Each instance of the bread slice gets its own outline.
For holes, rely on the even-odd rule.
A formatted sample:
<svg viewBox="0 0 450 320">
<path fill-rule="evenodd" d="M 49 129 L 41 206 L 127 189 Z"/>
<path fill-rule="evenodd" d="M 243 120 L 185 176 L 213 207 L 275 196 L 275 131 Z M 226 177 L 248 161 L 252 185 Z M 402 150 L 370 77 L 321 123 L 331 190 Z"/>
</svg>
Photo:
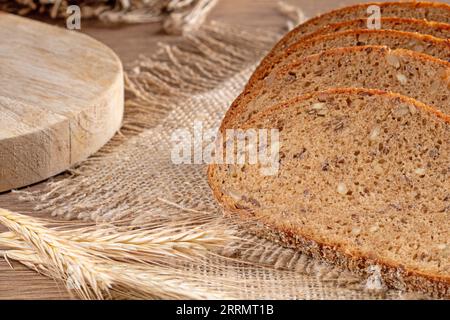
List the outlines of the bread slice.
<svg viewBox="0 0 450 320">
<path fill-rule="evenodd" d="M 263 60 L 261 64 L 267 64 L 267 60 L 272 60 L 274 56 L 278 55 L 285 49 L 294 43 L 328 25 L 356 19 L 363 19 L 369 17 L 368 8 L 373 5 L 379 6 L 382 18 L 394 17 L 412 19 L 427 19 L 425 20 L 450 24 L 450 5 L 445 3 L 431 2 L 415 2 L 374 2 L 359 4 L 342 8 L 325 13 L 309 20 L 295 28 L 285 35 L 274 47 Z"/>
<path fill-rule="evenodd" d="M 276 56 L 271 60 L 266 60 L 266 65 L 261 64 L 249 80 L 248 86 L 252 86 L 254 83 L 263 79 L 276 67 L 282 65 L 286 65 L 302 57 L 319 53 L 322 51 L 333 48 L 344 47 L 372 45 L 383 45 L 393 49 L 403 48 L 427 54 L 446 61 L 450 61 L 450 41 L 426 35 L 415 33 L 391 30 L 350 30 L 319 36 L 306 40 L 302 40 L 292 45 L 280 54 Z"/>
<path fill-rule="evenodd" d="M 403 18 L 394 18 L 381 18 L 381 30 L 393 30 L 409 32 L 415 32 L 444 39 L 450 39 L 450 24 L 424 20 Z M 367 29 L 367 18 L 363 19 L 358 19 L 327 25 L 312 33 L 300 39 L 301 41 L 322 35 L 351 30 Z"/>
<path fill-rule="evenodd" d="M 254 117 L 241 126 L 243 130 L 257 128 L 278 128 L 280 149 L 278 155 L 279 170 L 275 175 L 265 176 L 261 174 L 261 164 L 225 165 L 212 165 L 209 169 L 209 183 L 220 204 L 245 221 L 260 225 L 260 234 L 321 259 L 363 274 L 374 270 L 380 273 L 386 285 L 397 289 L 419 291 L 436 296 L 450 298 L 450 139 L 450 118 L 412 99 L 396 94 L 364 89 L 336 89 L 306 95 L 272 107 Z"/>
<path fill-rule="evenodd" d="M 291 64 L 276 69 L 263 81 L 257 83 L 238 97 L 227 112 L 221 126 L 221 130 L 238 127 L 242 123 L 246 121 L 254 114 L 272 105 L 306 93 L 319 91 L 330 88 L 349 87 L 375 89 L 390 91 L 408 96 L 440 110 L 445 113 L 450 114 L 450 63 L 433 57 L 408 50 L 401 49 L 391 50 L 386 47 L 376 46 L 362 46 L 358 47 L 338 48 L 325 51 L 318 54 L 303 58 Z"/>
<path fill-rule="evenodd" d="M 445 3 L 431 2 L 420 2 L 374 2 L 358 4 L 342 8 L 325 13 L 309 20 L 295 28 L 284 36 L 277 44 L 272 51 L 273 54 L 281 51 L 305 36 L 317 31 L 327 25 L 351 20 L 369 18 L 368 11 L 369 6 L 377 5 L 380 9 L 382 18 L 393 17 L 401 18 L 424 19 L 430 21 L 440 22 L 450 24 L 450 5 Z"/>
</svg>

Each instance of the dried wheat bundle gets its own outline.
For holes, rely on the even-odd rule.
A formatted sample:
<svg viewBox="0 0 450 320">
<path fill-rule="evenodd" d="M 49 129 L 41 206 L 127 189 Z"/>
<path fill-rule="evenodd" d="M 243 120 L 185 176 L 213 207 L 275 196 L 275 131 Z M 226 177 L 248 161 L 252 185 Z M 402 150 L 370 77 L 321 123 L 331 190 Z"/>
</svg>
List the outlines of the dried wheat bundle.
<svg viewBox="0 0 450 320">
<path fill-rule="evenodd" d="M 207 232 L 198 227 L 190 228 L 177 219 L 162 227 L 158 224 L 149 224 L 139 228 L 113 225 L 103 225 L 87 227 L 62 229 L 45 227 L 45 221 L 14 213 L 0 209 L 0 222 L 11 231 L 0 234 L 0 247 L 9 248 L 3 251 L 3 256 L 7 259 L 17 260 L 30 268 L 53 278 L 64 281 L 70 289 L 74 290 L 79 297 L 86 299 L 107 299 L 120 297 L 139 298 L 188 298 L 193 299 L 234 298 L 233 291 L 238 290 L 238 282 L 233 280 L 220 277 L 216 279 L 211 274 L 206 282 L 202 274 L 188 274 L 183 270 L 183 266 L 202 262 L 207 251 L 220 247 L 226 242 L 235 240 L 234 236 L 215 223 L 209 224 Z M 204 289 L 208 281 L 219 282 L 224 292 L 216 295 Z"/>
<path fill-rule="evenodd" d="M 145 23 L 164 22 L 163 26 L 166 31 L 171 34 L 180 34 L 195 29 L 202 24 L 207 15 L 217 2 L 217 0 L 94 0 L 80 0 L 76 1 L 62 0 L 0 0 L 0 10 L 23 15 L 27 15 L 32 13 L 36 13 L 50 16 L 52 18 L 65 18 L 71 13 L 67 11 L 69 6 L 74 5 L 80 6 L 82 17 L 87 19 L 94 18 L 107 23 Z"/>
</svg>

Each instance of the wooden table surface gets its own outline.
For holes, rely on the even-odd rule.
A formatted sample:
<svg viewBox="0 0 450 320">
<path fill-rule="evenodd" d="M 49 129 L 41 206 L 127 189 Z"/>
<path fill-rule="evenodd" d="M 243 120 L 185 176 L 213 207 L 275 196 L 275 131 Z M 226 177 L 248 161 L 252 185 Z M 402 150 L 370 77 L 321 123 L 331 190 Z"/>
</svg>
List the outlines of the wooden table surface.
<svg viewBox="0 0 450 320">
<path fill-rule="evenodd" d="M 164 35 L 161 31 L 159 26 L 153 25 L 136 25 L 107 28 L 96 22 L 82 21 L 82 31 L 110 46 L 119 56 L 125 64 L 134 60 L 141 54 L 150 55 L 156 48 L 156 42 L 163 41 L 173 43 L 179 41 L 177 37 Z M 72 296 L 66 291 L 63 284 L 39 275 L 16 263 L 12 263 L 14 270 L 0 257 L 0 299 L 68 299 Z M 276 6 L 277 1 L 269 0 L 221 0 L 210 15 L 210 19 L 239 25 L 250 30 L 255 27 L 262 28 L 279 28 L 284 25 L 285 17 L 278 10 Z M 343 0 L 339 1 L 323 0 L 291 0 L 287 1 L 298 6 L 310 17 L 320 12 L 326 11 L 347 4 L 361 2 L 356 0 Z M 0 208 L 5 208 L 17 212 L 37 216 L 32 212 L 33 204 L 20 202 L 13 193 L 0 194 Z M 42 183 L 31 187 L 35 190 L 41 188 Z"/>
</svg>

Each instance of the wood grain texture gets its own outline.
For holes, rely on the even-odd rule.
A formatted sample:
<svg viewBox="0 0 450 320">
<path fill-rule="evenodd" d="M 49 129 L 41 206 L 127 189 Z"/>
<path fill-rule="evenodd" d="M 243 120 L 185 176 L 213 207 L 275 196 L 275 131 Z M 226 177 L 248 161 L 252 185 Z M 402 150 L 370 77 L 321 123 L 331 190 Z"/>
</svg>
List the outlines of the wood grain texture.
<svg viewBox="0 0 450 320">
<path fill-rule="evenodd" d="M 32 184 L 64 171 L 94 153 L 110 140 L 120 127 L 122 120 L 124 103 L 123 74 L 121 62 L 115 53 L 103 44 L 85 35 L 31 20 L 7 14 L 0 14 L 0 112 L 0 192 Z"/>
<path fill-rule="evenodd" d="M 168 43 L 178 43 L 181 39 L 162 34 L 160 25 L 129 25 L 116 28 L 109 28 L 97 22 L 91 21 L 87 22 L 82 21 L 82 32 L 91 36 L 111 47 L 120 57 L 124 65 L 133 61 L 141 54 L 149 55 L 157 50 L 157 43 L 161 41 Z M 39 275 L 17 264 L 13 264 L 18 271 L 12 270 L 4 260 L 0 259 L 0 299 L 68 299 L 73 297 L 64 289 L 64 285 Z M 241 26 L 247 30 L 279 28 L 284 25 L 285 18 L 279 12 L 276 7 L 276 1 L 270 0 L 220 0 L 217 6 L 210 15 L 210 19 Z M 362 2 L 357 0 L 340 0 L 336 1 L 324 0 L 288 0 L 292 4 L 300 6 L 308 17 L 340 6 Z M 33 211 L 33 206 L 38 204 L 20 201 L 15 193 L 0 194 L 0 207 L 26 214 L 37 216 Z M 43 183 L 32 186 L 30 190 L 38 190 L 43 187 Z M 50 23 L 62 25 L 61 21 L 57 22 L 46 20 Z M 450 0 L 443 1 L 449 4 Z M 4 231 L 1 226 L 0 231 Z"/>
</svg>

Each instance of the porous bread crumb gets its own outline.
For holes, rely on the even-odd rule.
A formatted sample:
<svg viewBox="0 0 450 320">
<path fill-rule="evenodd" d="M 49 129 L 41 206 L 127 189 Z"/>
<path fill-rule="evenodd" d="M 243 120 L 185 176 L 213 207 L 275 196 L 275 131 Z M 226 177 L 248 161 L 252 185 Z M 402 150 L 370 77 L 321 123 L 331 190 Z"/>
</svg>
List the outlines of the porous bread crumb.
<svg viewBox="0 0 450 320">
<path fill-rule="evenodd" d="M 415 32 L 407 32 L 391 30 L 348 30 L 298 41 L 285 50 L 270 58 L 265 58 L 258 67 L 252 76 L 247 87 L 251 87 L 256 83 L 271 74 L 271 71 L 293 62 L 304 57 L 322 52 L 331 49 L 341 47 L 366 46 L 371 45 L 383 45 L 393 49 L 407 49 L 422 53 L 447 61 L 450 59 L 450 44 L 447 39 L 441 39 L 430 36 L 422 35 Z M 401 69 L 401 57 L 397 56 L 393 51 L 386 56 L 386 63 L 396 69 Z"/>
<path fill-rule="evenodd" d="M 384 47 L 369 46 L 365 47 L 339 48 L 326 51 L 320 54 L 307 57 L 293 63 L 271 71 L 276 76 L 269 86 L 263 81 L 248 90 L 228 111 L 220 129 L 237 127 L 252 116 L 257 113 L 272 105 L 302 94 L 339 87 L 346 88 L 350 87 L 386 90 L 414 98 L 445 113 L 450 114 L 450 106 L 449 83 L 436 75 L 445 72 L 450 69 L 450 63 L 408 51 L 402 50 L 389 50 Z M 399 69 L 388 64 L 386 56 L 393 53 L 401 59 L 403 63 Z M 286 77 L 296 74 L 295 80 L 286 81 Z M 403 77 L 407 73 L 409 78 L 405 82 Z M 412 108 L 403 112 L 411 113 Z M 355 103 L 348 100 L 349 105 Z M 316 103 L 324 103 L 322 100 Z M 317 76 L 319 70 L 321 75 Z"/>
<path fill-rule="evenodd" d="M 305 96 L 271 107 L 247 121 L 242 128 L 256 127 L 270 128 L 271 124 L 283 122 L 283 129 L 280 133 L 280 152 L 284 153 L 277 175 L 261 177 L 256 166 L 249 166 L 235 178 L 230 177 L 218 167 L 211 171 L 210 183 L 213 188 L 220 185 L 219 190 L 231 187 L 256 200 L 259 206 L 246 203 L 236 203 L 231 199 L 218 195 L 223 205 L 232 210 L 251 212 L 252 218 L 270 226 L 268 230 L 281 232 L 286 243 L 302 243 L 302 237 L 315 242 L 319 246 L 331 246 L 342 259 L 359 257 L 360 261 L 375 259 L 393 270 L 405 270 L 399 273 L 389 271 L 385 276 L 389 285 L 400 289 L 417 290 L 438 295 L 448 295 L 450 284 L 446 282 L 450 273 L 447 244 L 450 233 L 446 209 L 449 205 L 450 173 L 447 162 L 450 157 L 449 125 L 444 120 L 429 112 L 427 107 L 397 95 L 361 89 L 337 89 Z M 323 103 L 327 106 L 328 114 L 321 117 L 309 112 L 315 103 Z M 333 124 L 335 120 L 345 118 L 345 131 L 335 132 Z M 381 132 L 373 142 L 368 137 L 377 126 Z M 393 112 L 398 107 L 402 117 L 394 117 Z M 320 256 L 335 262 L 332 254 Z M 414 106 L 415 114 L 410 113 L 410 105 Z M 354 269 L 360 267 L 362 262 L 355 263 Z M 430 152 L 438 146 L 439 152 Z M 419 275 L 413 270 L 420 270 Z"/>
</svg>

